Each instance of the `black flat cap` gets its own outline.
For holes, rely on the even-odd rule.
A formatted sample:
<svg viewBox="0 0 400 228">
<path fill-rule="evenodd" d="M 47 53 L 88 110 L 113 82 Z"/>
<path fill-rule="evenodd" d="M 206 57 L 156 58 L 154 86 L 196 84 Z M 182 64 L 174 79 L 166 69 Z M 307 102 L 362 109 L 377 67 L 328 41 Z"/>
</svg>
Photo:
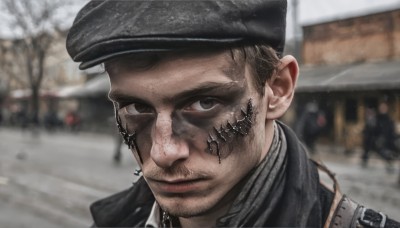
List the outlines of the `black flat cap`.
<svg viewBox="0 0 400 228">
<path fill-rule="evenodd" d="M 192 48 L 205 48 L 213 46 L 221 47 L 228 46 L 254 44 L 268 44 L 280 54 L 283 50 L 285 38 L 286 16 L 286 10 L 287 4 L 286 0 L 163 0 L 92 0 L 79 12 L 69 32 L 67 39 L 67 50 L 75 62 L 82 62 L 79 69 L 85 69 L 101 63 L 114 57 L 129 53 L 153 51 L 165 51 Z"/>
</svg>

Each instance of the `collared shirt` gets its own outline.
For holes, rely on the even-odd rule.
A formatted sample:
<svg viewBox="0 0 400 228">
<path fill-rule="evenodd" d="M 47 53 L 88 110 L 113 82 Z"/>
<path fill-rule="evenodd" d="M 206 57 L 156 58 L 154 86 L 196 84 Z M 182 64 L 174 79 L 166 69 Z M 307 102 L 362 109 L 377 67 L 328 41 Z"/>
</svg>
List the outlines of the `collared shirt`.
<svg viewBox="0 0 400 228">
<path fill-rule="evenodd" d="M 154 203 L 151 210 L 150 214 L 147 220 L 146 219 L 145 227 L 147 228 L 160 227 L 161 216 L 160 215 L 160 206 L 156 203 L 158 202 L 154 202 Z"/>
</svg>

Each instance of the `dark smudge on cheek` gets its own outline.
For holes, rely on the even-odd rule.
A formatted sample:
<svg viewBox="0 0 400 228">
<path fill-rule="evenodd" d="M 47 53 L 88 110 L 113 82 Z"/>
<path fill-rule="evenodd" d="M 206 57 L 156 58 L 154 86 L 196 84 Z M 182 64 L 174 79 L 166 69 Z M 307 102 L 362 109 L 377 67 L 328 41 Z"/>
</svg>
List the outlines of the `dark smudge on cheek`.
<svg viewBox="0 0 400 228">
<path fill-rule="evenodd" d="M 249 99 L 246 110 L 241 109 L 241 113 L 243 116 L 243 118 L 235 121 L 232 125 L 228 120 L 226 125 L 224 126 L 221 125 L 219 128 L 214 127 L 212 133 L 209 133 L 209 136 L 207 140 L 207 151 L 212 154 L 215 152 L 219 159 L 219 163 L 221 163 L 221 149 L 222 143 L 231 143 L 234 137 L 242 136 L 241 137 L 247 136 L 252 126 L 253 122 L 252 123 L 254 113 L 254 109 L 251 98 Z"/>
<path fill-rule="evenodd" d="M 140 148 L 138 142 L 148 142 L 142 139 L 144 138 L 139 136 L 143 136 L 146 137 L 150 134 L 148 132 L 150 128 L 151 124 L 154 120 L 154 115 L 148 115 L 139 117 L 135 117 L 127 115 L 119 114 L 118 110 L 115 110 L 115 116 L 118 129 L 119 133 L 120 133 L 125 144 L 129 146 L 127 147 L 134 152 L 136 152 L 139 158 L 141 164 L 143 164 L 142 152 L 147 151 L 148 147 L 146 143 L 140 143 Z M 122 115 L 123 120 L 121 119 L 121 115 Z"/>
</svg>

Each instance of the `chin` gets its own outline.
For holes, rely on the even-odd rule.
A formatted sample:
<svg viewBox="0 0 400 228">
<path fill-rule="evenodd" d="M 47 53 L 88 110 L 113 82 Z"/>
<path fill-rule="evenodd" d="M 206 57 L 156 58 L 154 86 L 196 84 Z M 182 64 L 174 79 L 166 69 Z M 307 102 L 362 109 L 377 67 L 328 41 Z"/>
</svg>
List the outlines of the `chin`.
<svg viewBox="0 0 400 228">
<path fill-rule="evenodd" d="M 191 200 L 183 199 L 170 198 L 172 199 L 158 200 L 157 201 L 158 203 L 163 210 L 168 212 L 171 215 L 177 217 L 182 217 L 186 218 L 200 216 L 207 213 L 208 212 L 214 207 L 216 203 L 210 202 L 210 200 L 206 199 L 195 199 Z"/>
</svg>

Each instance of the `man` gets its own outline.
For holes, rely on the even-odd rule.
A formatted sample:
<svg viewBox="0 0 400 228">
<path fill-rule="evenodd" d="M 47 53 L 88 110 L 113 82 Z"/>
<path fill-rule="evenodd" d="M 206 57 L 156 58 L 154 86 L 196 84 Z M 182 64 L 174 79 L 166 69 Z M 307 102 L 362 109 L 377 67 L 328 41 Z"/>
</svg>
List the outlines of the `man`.
<svg viewBox="0 0 400 228">
<path fill-rule="evenodd" d="M 395 128 L 395 124 L 391 118 L 389 114 L 389 109 L 388 105 L 385 101 L 381 101 L 378 106 L 378 113 L 376 116 L 376 124 L 375 131 L 376 139 L 374 139 L 376 146 L 377 153 L 382 156 L 385 160 L 387 164 L 387 171 L 391 174 L 394 170 L 392 162 L 394 158 L 397 151 L 395 144 L 396 137 Z"/>
<path fill-rule="evenodd" d="M 360 224 L 390 224 L 395 223 L 383 215 L 359 206 L 340 194 L 335 187 L 332 191 L 320 184 L 317 169 L 322 167 L 308 159 L 303 147 L 289 128 L 275 120 L 283 115 L 291 103 L 298 74 L 298 64 L 292 56 L 282 57 L 285 33 L 286 1 L 279 0 L 247 1 L 91 1 L 80 11 L 70 31 L 67 42 L 67 49 L 74 60 L 80 62 L 83 69 L 102 63 L 110 77 L 111 89 L 109 96 L 115 107 L 116 121 L 125 142 L 132 151 L 141 169 L 142 177 L 129 189 L 92 204 L 91 209 L 95 226 L 154 227 L 272 227 L 336 227 Z"/>
<path fill-rule="evenodd" d="M 304 142 L 306 146 L 308 151 L 313 154 L 315 151 L 315 143 L 319 136 L 323 130 L 326 124 L 326 120 L 324 112 L 320 111 L 317 102 L 310 102 L 306 104 L 305 109 L 300 118 L 297 124 L 297 130 L 296 132 L 298 137 Z"/>
<path fill-rule="evenodd" d="M 363 130 L 363 153 L 361 158 L 362 160 L 362 164 L 361 162 L 362 167 L 366 168 L 368 166 L 369 152 L 376 149 L 375 141 L 376 139 L 376 113 L 374 109 L 372 108 L 366 108 L 365 113 L 365 122 Z"/>
</svg>

